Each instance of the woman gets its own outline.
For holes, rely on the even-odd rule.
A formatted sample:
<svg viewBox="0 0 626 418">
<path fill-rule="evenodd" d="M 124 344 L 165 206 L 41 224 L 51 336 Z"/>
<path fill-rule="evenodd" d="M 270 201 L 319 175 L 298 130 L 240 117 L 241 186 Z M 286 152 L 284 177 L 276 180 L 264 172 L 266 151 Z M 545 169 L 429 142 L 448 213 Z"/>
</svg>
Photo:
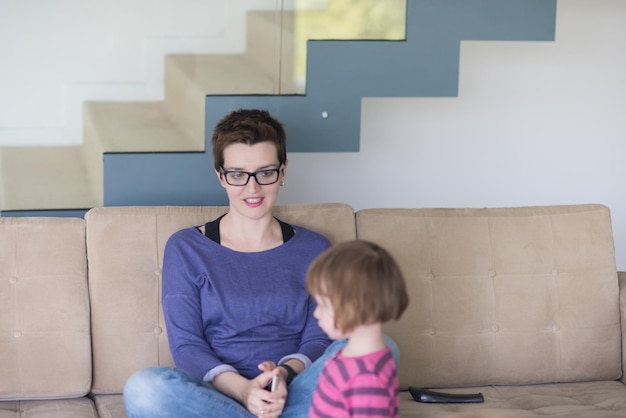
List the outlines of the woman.
<svg viewBox="0 0 626 418">
<path fill-rule="evenodd" d="M 325 351 L 331 342 L 312 316 L 316 304 L 305 289 L 306 270 L 313 259 L 331 245 L 325 237 L 301 227 L 288 225 L 272 216 L 272 210 L 287 173 L 286 140 L 283 125 L 264 110 L 236 110 L 223 118 L 213 131 L 212 146 L 216 174 L 229 199 L 229 210 L 225 215 L 202 226 L 182 230 L 172 235 L 166 246 L 163 267 L 163 306 L 170 347 L 177 368 L 153 368 L 139 371 L 128 380 L 124 389 L 124 400 L 129 417 L 186 417 L 306 416 L 323 361 L 336 349 Z M 265 389 L 277 375 L 276 390 Z"/>
</svg>

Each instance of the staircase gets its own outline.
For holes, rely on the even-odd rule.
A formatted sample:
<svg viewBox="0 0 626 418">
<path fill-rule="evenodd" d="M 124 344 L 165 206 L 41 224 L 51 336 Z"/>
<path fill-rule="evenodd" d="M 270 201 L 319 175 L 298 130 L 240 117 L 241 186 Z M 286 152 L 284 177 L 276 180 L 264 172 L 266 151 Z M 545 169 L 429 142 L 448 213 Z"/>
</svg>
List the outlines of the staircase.
<svg viewBox="0 0 626 418">
<path fill-rule="evenodd" d="M 406 0 L 406 37 L 397 43 L 379 37 L 367 42 L 358 34 L 350 41 L 312 41 L 307 46 L 307 92 L 302 96 L 291 83 L 290 55 L 293 51 L 293 14 L 282 12 L 278 20 L 275 13 L 255 12 L 248 15 L 246 52 L 238 55 L 169 55 L 165 63 L 165 98 L 162 102 L 139 103 L 84 103 L 84 142 L 79 146 L 43 149 L 7 148 L 0 150 L 0 210 L 8 211 L 88 209 L 96 206 L 138 204 L 214 204 L 217 192 L 224 194 L 211 172 L 212 158 L 205 148 L 204 124 L 210 128 L 228 111 L 242 107 L 264 107 L 285 122 L 292 152 L 358 152 L 360 143 L 361 103 L 363 97 L 455 97 L 458 92 L 461 41 L 554 41 L 557 0 L 466 1 L 452 0 Z M 338 13 L 342 23 L 347 12 L 345 8 Z M 212 177 L 214 184 L 209 191 L 207 177 Z M 340 0 L 338 4 L 346 6 L 348 0 Z"/>
<path fill-rule="evenodd" d="M 103 157 L 105 153 L 205 152 L 204 116 L 205 98 L 206 94 L 284 94 L 295 93 L 291 77 L 291 58 L 293 46 L 293 12 L 278 12 L 256 11 L 247 15 L 246 53 L 229 55 L 200 55 L 172 54 L 165 57 L 165 97 L 163 101 L 149 102 L 85 102 L 83 109 L 83 143 L 75 146 L 37 147 L 0 147 L 0 212 L 33 211 L 79 211 L 103 205 Z"/>
</svg>

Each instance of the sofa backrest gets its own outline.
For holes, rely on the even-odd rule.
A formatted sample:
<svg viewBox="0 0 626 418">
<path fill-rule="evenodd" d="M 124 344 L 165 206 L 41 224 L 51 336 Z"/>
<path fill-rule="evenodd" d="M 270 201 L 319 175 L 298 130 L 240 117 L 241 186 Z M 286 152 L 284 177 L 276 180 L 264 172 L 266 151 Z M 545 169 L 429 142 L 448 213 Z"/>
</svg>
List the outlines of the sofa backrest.
<svg viewBox="0 0 626 418">
<path fill-rule="evenodd" d="M 89 307 L 84 220 L 79 218 L 6 218 L 0 218 L 0 400 L 54 399 L 82 396 L 89 392 L 91 381 L 91 357 Z"/>
<path fill-rule="evenodd" d="M 398 343 L 401 353 L 400 386 L 440 387 L 561 382 L 620 378 L 621 369 L 619 297 L 610 214 L 608 208 L 600 205 L 567 206 L 485 209 L 368 209 L 357 212 L 357 232 L 359 239 L 375 241 L 389 249 L 399 262 L 408 282 L 411 298 L 410 304 L 400 321 L 388 324 L 386 330 Z"/>
<path fill-rule="evenodd" d="M 166 334 L 161 305 L 161 272 L 164 247 L 171 234 L 183 228 L 202 225 L 226 212 L 227 207 L 109 207 L 92 209 L 86 215 L 89 276 L 89 285 L 92 313 L 93 367 L 93 394 L 120 393 L 128 377 L 137 370 L 148 367 L 173 365 Z M 349 206 L 344 204 L 312 204 L 275 207 L 275 216 L 286 222 L 302 226 L 323 234 L 333 243 L 356 238 L 354 210 Z"/>
</svg>

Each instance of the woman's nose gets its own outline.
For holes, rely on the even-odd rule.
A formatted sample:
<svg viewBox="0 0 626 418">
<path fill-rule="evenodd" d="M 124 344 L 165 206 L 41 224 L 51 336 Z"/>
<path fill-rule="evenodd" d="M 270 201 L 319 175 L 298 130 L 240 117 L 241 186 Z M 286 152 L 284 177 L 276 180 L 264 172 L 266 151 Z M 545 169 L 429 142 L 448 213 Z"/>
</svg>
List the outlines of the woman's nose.
<svg viewBox="0 0 626 418">
<path fill-rule="evenodd" d="M 255 191 L 259 189 L 260 189 L 261 186 L 259 185 L 257 181 L 256 176 L 251 176 L 248 182 L 245 187 L 249 190 L 251 190 Z"/>
</svg>

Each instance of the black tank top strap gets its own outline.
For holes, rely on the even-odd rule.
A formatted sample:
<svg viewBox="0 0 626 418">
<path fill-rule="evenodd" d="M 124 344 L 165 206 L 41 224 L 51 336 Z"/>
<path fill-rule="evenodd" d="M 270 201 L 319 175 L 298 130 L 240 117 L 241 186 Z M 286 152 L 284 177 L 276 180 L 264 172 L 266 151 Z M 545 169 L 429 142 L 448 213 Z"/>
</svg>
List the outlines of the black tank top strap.
<svg viewBox="0 0 626 418">
<path fill-rule="evenodd" d="M 277 218 L 275 218 L 279 223 L 281 227 L 283 239 L 284 244 L 287 241 L 295 236 L 295 232 L 294 228 L 290 225 L 282 221 Z"/>
<path fill-rule="evenodd" d="M 219 244 L 221 242 L 220 238 L 219 225 L 221 219 L 226 215 L 224 214 L 212 221 L 206 223 L 204 233 L 206 237 Z"/>
<path fill-rule="evenodd" d="M 204 234 L 206 237 L 219 244 L 221 242 L 220 237 L 219 224 L 221 220 L 225 215 L 225 214 L 212 221 L 206 223 L 205 226 Z M 295 232 L 294 228 L 290 225 L 282 221 L 277 218 L 275 218 L 279 223 L 281 227 L 283 242 L 286 242 L 294 236 Z"/>
</svg>

